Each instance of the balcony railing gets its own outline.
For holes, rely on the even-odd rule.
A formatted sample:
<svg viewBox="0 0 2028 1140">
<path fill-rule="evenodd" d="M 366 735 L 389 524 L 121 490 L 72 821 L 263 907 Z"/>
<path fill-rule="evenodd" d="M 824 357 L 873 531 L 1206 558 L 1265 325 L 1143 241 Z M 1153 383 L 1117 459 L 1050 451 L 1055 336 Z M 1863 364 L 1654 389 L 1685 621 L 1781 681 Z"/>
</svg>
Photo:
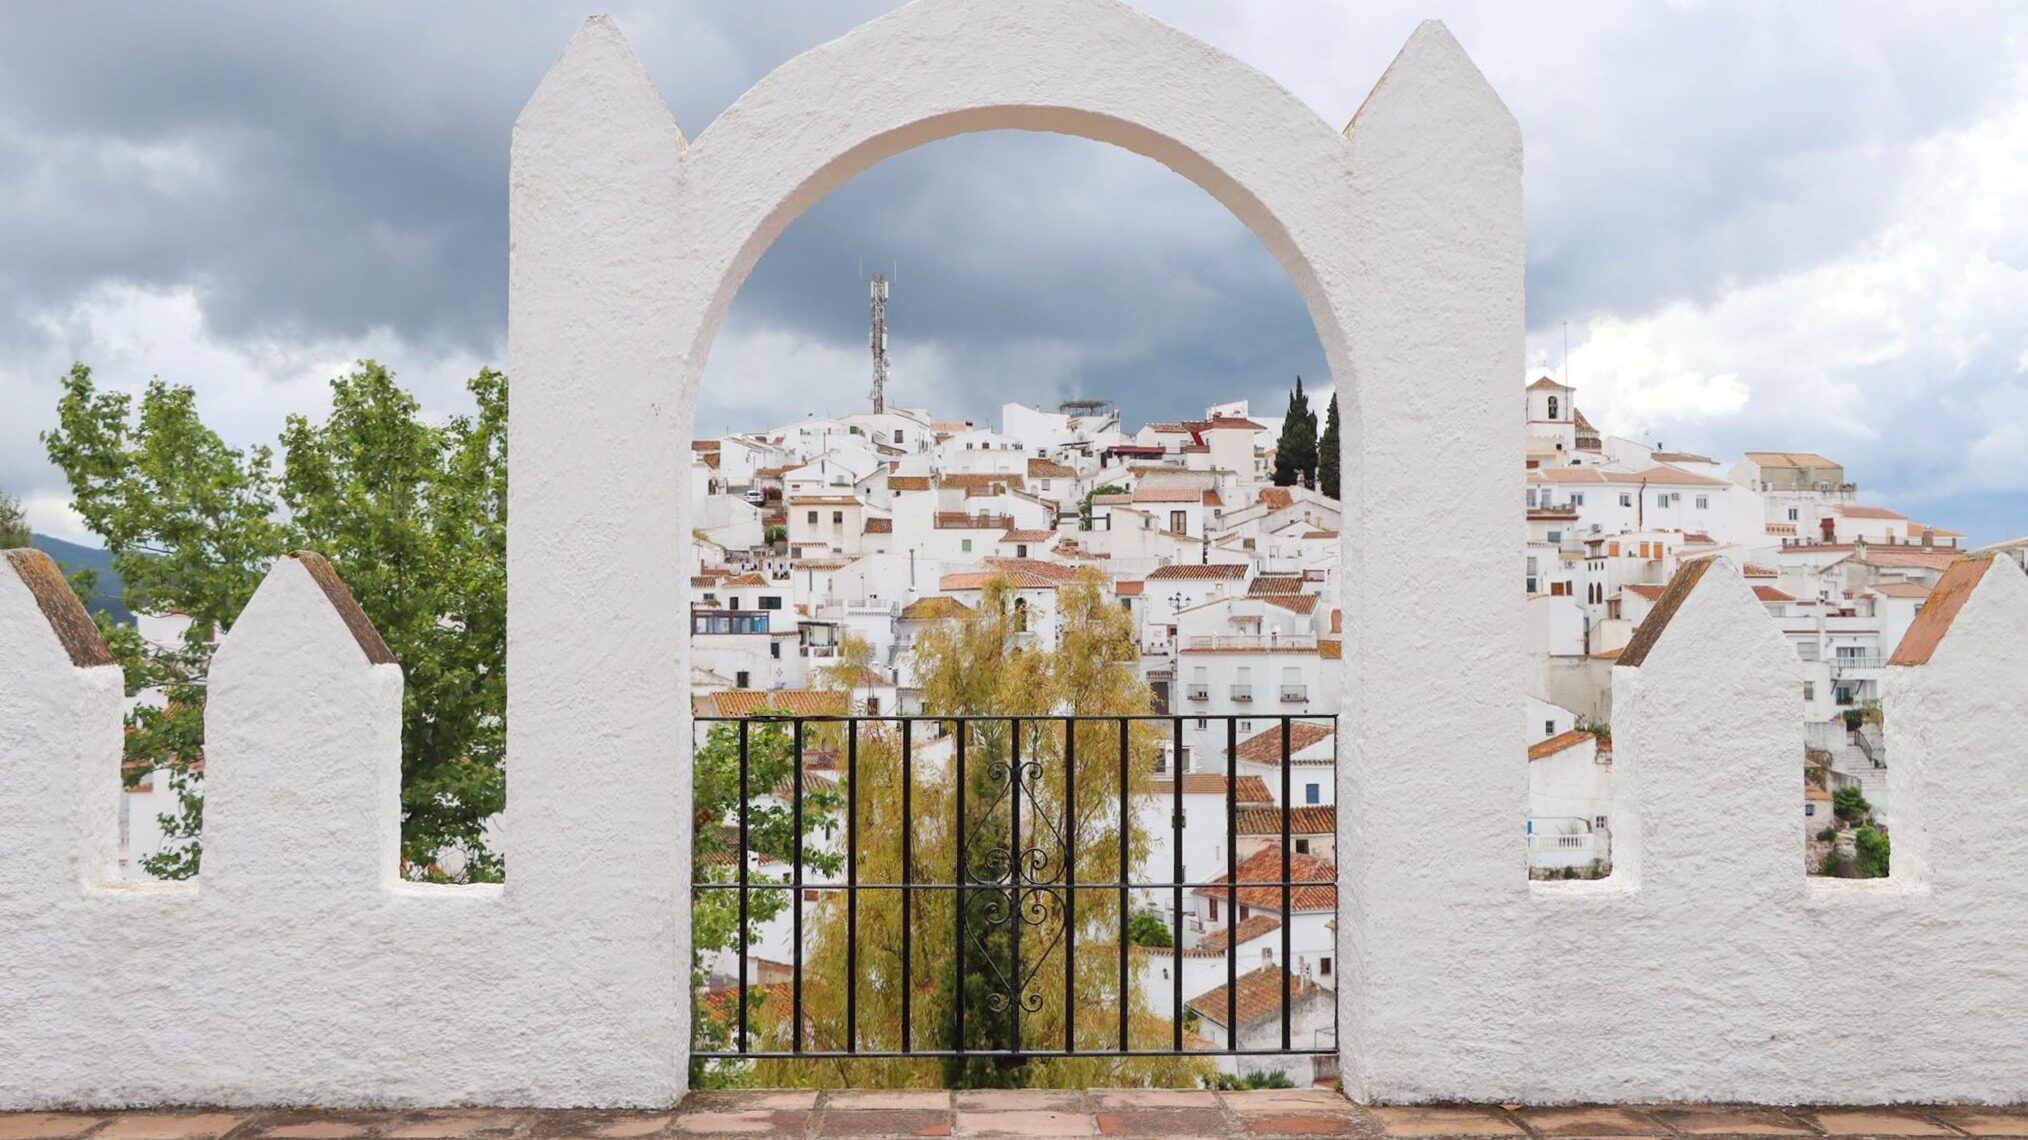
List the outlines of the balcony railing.
<svg viewBox="0 0 2028 1140">
<path fill-rule="evenodd" d="M 1197 635 L 1179 639 L 1180 647 L 1185 651 L 1223 651 L 1283 649 L 1288 650 L 1316 649 L 1318 642 L 1317 636 L 1309 634 L 1277 634 L 1263 635 L 1241 634 Z"/>
<path fill-rule="evenodd" d="M 1307 686 L 1299 685 L 1293 686 L 1285 685 L 1280 688 L 1280 700 L 1285 703 L 1302 703 L 1308 700 Z"/>
<path fill-rule="evenodd" d="M 1208 685 L 1202 684 L 1193 684 L 1188 686 L 1186 691 L 1187 699 L 1194 701 L 1208 701 L 1210 697 L 1210 690 Z"/>
<path fill-rule="evenodd" d="M 1251 702 L 1253 698 L 1251 685 L 1233 685 L 1230 690 L 1230 699 L 1237 702 Z"/>
<path fill-rule="evenodd" d="M 700 827 L 693 903 L 732 933 L 724 953 L 737 953 L 736 982 L 704 994 L 696 1024 L 693 1056 L 718 1063 L 791 1058 L 1125 1057 L 1329 1055 L 1336 1037 L 1297 1026 L 1325 986 L 1278 967 L 1294 961 L 1293 922 L 1283 921 L 1272 967 L 1225 954 L 1223 983 L 1189 995 L 1178 962 L 1159 983 L 1138 968 L 1127 933 L 1135 914 L 1160 913 L 1184 949 L 1202 932 L 1186 899 L 1207 896 L 1233 916 L 1244 902 L 1287 915 L 1336 905 L 1335 868 L 1294 851 L 1291 813 L 1262 800 L 1261 777 L 1236 781 L 1211 774 L 1155 781 L 1160 757 L 1185 755 L 1185 719 L 1217 721 L 1229 759 L 1243 740 L 1236 717 L 1068 716 L 700 717 L 699 801 L 726 805 L 718 827 Z M 1191 1047 L 1186 1010 L 1237 1026 L 1242 980 L 1279 1006 L 1280 1038 L 1228 1033 L 1225 1046 Z M 1184 833 L 1185 796 L 1204 796 L 1199 779 L 1223 785 L 1223 859 L 1206 860 L 1208 836 Z M 1279 716 L 1279 803 L 1291 804 L 1295 725 L 1336 718 Z M 754 964 L 766 919 L 787 928 L 786 965 L 756 982 Z M 1278 815 L 1280 830 L 1241 864 L 1241 811 Z M 861 991 L 883 995 L 879 1016 L 861 1016 Z M 943 1016 L 918 1016 L 916 999 L 933 994 Z M 1169 1001 L 1169 1018 L 1149 1012 L 1159 994 Z M 813 961 L 815 947 L 838 957 Z"/>
</svg>

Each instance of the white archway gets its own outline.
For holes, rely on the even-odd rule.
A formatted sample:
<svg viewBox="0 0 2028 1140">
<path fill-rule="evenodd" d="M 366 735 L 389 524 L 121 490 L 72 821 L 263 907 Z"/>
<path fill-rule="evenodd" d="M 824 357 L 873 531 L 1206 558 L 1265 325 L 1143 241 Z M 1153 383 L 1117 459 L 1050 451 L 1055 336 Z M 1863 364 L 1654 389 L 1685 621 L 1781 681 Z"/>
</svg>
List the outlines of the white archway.
<svg viewBox="0 0 2028 1140">
<path fill-rule="evenodd" d="M 1305 299 L 1341 395 L 1346 702 L 1341 767 L 1341 1047 L 1348 1090 L 1381 1093 L 1430 1060 L 1458 1066 L 1469 1043 L 1428 1041 L 1412 1023 L 1435 1003 L 1468 1009 L 1497 995 L 1506 967 L 1425 900 L 1485 907 L 1477 927 L 1523 888 L 1509 855 L 1526 773 L 1493 760 L 1519 750 L 1520 627 L 1511 510 L 1521 495 L 1521 442 L 1512 428 L 1512 386 L 1522 367 L 1520 141 L 1511 117 L 1442 26 L 1423 24 L 1343 133 L 1258 71 L 1114 0 L 919 0 L 783 65 L 688 143 L 611 22 L 588 22 L 517 120 L 511 174 L 509 624 L 510 810 L 541 811 L 545 834 L 516 849 L 509 890 L 564 914 L 581 905 L 588 867 L 644 867 L 622 893 L 671 917 L 644 950 L 687 961 L 688 765 L 666 763 L 689 748 L 685 474 L 703 364 L 733 296 L 769 244 L 814 201 L 885 157 L 956 134 L 1001 129 L 1053 131 L 1115 144 L 1165 163 L 1225 204 L 1277 256 Z M 638 999 L 688 1025 L 688 992 L 636 978 Z"/>
</svg>

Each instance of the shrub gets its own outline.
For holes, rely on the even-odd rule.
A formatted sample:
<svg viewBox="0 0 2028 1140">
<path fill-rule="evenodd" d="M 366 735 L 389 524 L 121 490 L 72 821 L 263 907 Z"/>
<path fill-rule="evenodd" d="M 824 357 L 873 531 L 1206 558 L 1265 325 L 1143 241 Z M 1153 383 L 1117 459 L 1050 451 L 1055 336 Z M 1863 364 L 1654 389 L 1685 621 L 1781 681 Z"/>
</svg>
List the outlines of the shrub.
<svg viewBox="0 0 2028 1140">
<path fill-rule="evenodd" d="M 1837 818 L 1849 822 L 1862 822 L 1870 815 L 1871 805 L 1865 798 L 1861 789 L 1855 786 L 1849 786 L 1835 790 L 1833 794 L 1833 806 Z"/>
<path fill-rule="evenodd" d="M 1827 842 L 1832 842 L 1836 840 L 1838 831 L 1835 825 L 1827 825 L 1816 834 L 1816 840 Z"/>
<path fill-rule="evenodd" d="M 1886 830 L 1869 824 L 1859 828 L 1855 835 L 1855 865 L 1858 876 L 1864 878 L 1880 878 L 1888 876 L 1891 856 L 1891 840 Z"/>
</svg>

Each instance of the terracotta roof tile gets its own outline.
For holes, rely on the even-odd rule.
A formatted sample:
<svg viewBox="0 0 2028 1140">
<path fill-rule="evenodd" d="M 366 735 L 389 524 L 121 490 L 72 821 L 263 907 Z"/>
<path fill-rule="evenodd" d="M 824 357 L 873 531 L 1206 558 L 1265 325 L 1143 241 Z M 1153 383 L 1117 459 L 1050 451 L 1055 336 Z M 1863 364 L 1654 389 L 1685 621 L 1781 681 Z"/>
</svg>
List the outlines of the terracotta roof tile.
<svg viewBox="0 0 2028 1140">
<path fill-rule="evenodd" d="M 1528 748 L 1528 760 L 1542 759 L 1595 739 L 1592 733 L 1582 730 L 1572 730 L 1535 743 Z"/>
<path fill-rule="evenodd" d="M 1297 806 L 1288 812 L 1291 837 L 1300 836 L 1334 835 L 1336 828 L 1336 808 L 1327 806 Z M 1236 827 L 1238 835 L 1279 837 L 1281 833 L 1283 812 L 1274 808 L 1241 810 L 1237 814 Z"/>
<path fill-rule="evenodd" d="M 1147 576 L 1147 580 L 1238 580 L 1246 577 L 1250 567 L 1245 564 L 1191 564 L 1180 563 L 1158 567 Z"/>
<path fill-rule="evenodd" d="M 1239 977 L 1235 996 L 1228 999 L 1226 986 L 1220 986 L 1188 1001 L 1186 1006 L 1201 1017 L 1221 1025 L 1235 1012 L 1242 1029 L 1266 1018 L 1279 1018 L 1282 1011 L 1283 971 L 1277 966 L 1263 966 Z M 1289 980 L 1291 1003 L 1306 1000 L 1321 991 L 1317 984 L 1299 975 Z"/>
<path fill-rule="evenodd" d="M 1228 795 L 1227 779 L 1223 773 L 1184 773 L 1183 778 L 1183 792 L 1187 795 L 1215 795 L 1223 798 Z M 1259 776 L 1240 776 L 1234 789 L 1235 802 L 1240 805 L 1253 804 L 1273 804 L 1273 798 L 1265 781 Z M 1159 796 L 1174 795 L 1174 781 L 1157 777 L 1149 785 L 1150 793 Z"/>
<path fill-rule="evenodd" d="M 1249 737 L 1239 743 L 1237 753 L 1239 759 L 1247 762 L 1265 764 L 1280 764 L 1282 756 L 1281 726 L 1277 724 L 1267 730 Z M 1303 751 L 1332 737 L 1335 733 L 1335 726 L 1309 721 L 1290 721 L 1290 752 L 1292 756 L 1300 755 Z"/>
<path fill-rule="evenodd" d="M 1239 863 L 1236 876 L 1230 880 L 1221 875 L 1193 892 L 1198 895 L 1223 899 L 1231 892 L 1238 903 L 1253 909 L 1266 909 L 1279 913 L 1282 905 L 1282 887 L 1249 884 L 1280 884 L 1283 880 L 1283 862 L 1277 846 L 1263 849 Z M 1297 911 L 1335 910 L 1337 869 L 1333 863 L 1305 853 L 1294 852 L 1290 860 L 1289 881 L 1298 885 L 1291 888 L 1290 906 Z M 1229 881 L 1239 885 L 1231 891 L 1224 886 Z"/>
<path fill-rule="evenodd" d="M 794 716 L 841 716 L 850 713 L 850 694 L 840 691 L 816 690 L 744 690 L 736 689 L 694 697 L 698 716 L 749 717 L 763 711 L 784 713 Z"/>
<path fill-rule="evenodd" d="M 1236 928 L 1228 927 L 1205 937 L 1199 944 L 1200 949 L 1220 954 L 1230 945 L 1243 945 L 1250 941 L 1280 929 L 1282 922 L 1274 916 L 1262 914 L 1251 914 L 1239 923 Z"/>
</svg>

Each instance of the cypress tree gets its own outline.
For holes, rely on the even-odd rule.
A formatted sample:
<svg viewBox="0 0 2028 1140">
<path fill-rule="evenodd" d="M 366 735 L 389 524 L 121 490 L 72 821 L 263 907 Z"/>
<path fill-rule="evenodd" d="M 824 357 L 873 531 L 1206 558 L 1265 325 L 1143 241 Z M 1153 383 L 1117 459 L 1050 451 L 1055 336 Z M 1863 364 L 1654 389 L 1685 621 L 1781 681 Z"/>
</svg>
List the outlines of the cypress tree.
<svg viewBox="0 0 2028 1140">
<path fill-rule="evenodd" d="M 1318 465 L 1317 420 L 1310 407 L 1299 375 L 1288 405 L 1278 443 L 1273 479 L 1277 486 L 1305 485 L 1314 487 Z"/>
<path fill-rule="evenodd" d="M 1334 499 L 1340 498 L 1340 478 L 1339 455 L 1340 445 L 1338 407 L 1335 391 L 1327 407 L 1326 424 L 1318 445 L 1318 488 L 1322 494 Z"/>
</svg>

